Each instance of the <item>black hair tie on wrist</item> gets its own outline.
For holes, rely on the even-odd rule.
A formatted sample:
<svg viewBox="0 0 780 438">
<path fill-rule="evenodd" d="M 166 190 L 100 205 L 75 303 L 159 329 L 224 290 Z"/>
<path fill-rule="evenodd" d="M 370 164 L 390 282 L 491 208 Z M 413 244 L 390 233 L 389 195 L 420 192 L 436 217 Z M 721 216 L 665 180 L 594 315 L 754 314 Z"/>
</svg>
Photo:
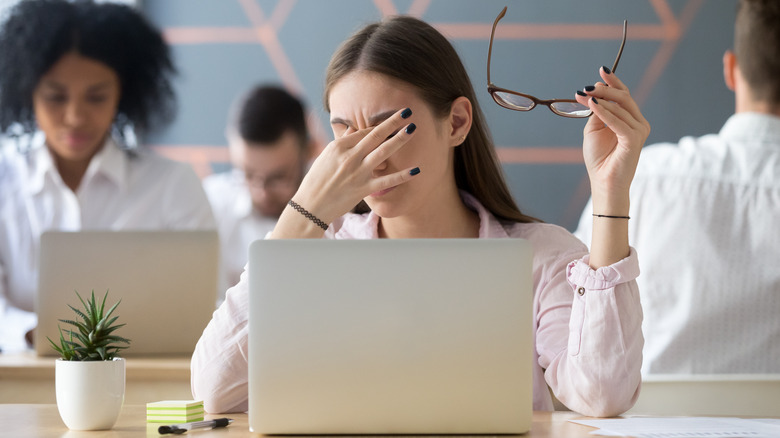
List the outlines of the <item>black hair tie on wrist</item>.
<svg viewBox="0 0 780 438">
<path fill-rule="evenodd" d="M 318 226 L 324 230 L 328 230 L 328 225 L 301 206 L 292 200 L 287 203 L 297 211 L 313 222 Z"/>
<path fill-rule="evenodd" d="M 593 216 L 596 217 L 608 218 L 619 219 L 630 219 L 630 217 L 628 216 L 621 216 L 609 215 L 595 214 L 594 212 Z"/>
</svg>

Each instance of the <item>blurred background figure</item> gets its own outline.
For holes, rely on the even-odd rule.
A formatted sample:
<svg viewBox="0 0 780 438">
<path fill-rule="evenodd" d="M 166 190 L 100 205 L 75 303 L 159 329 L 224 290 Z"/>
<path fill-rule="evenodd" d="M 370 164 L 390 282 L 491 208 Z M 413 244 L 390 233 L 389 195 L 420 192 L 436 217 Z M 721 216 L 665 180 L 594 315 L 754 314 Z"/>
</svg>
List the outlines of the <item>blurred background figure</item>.
<svg viewBox="0 0 780 438">
<path fill-rule="evenodd" d="M 14 146 L 0 151 L 0 275 L 0 340 L 8 350 L 24 347 L 23 334 L 29 334 L 37 321 L 33 313 L 37 284 L 40 234 L 46 230 L 214 229 L 214 219 L 199 180 L 190 165 L 164 159 L 135 144 L 137 138 L 172 121 L 176 102 L 170 79 L 176 71 L 162 36 L 140 13 L 128 6 L 87 1 L 29 0 L 12 7 L 0 30 L 0 132 L 11 138 Z M 73 257 L 79 257 L 78 248 L 74 248 Z"/>
<path fill-rule="evenodd" d="M 231 109 L 226 130 L 232 169 L 227 172 L 210 175 L 204 179 L 203 184 L 217 221 L 221 244 L 222 271 L 219 290 L 219 300 L 223 299 L 226 289 L 237 283 L 247 261 L 249 244 L 255 240 L 264 238 L 274 227 L 279 216 L 297 189 L 305 173 L 308 160 L 315 148 L 307 130 L 304 107 L 300 100 L 279 86 L 271 85 L 260 85 L 252 88 L 238 99 Z"/>
<path fill-rule="evenodd" d="M 683 138 L 677 143 L 665 143 L 648 146 L 642 152 L 632 187 L 629 230 L 630 244 L 638 250 L 641 272 L 638 279 L 645 316 L 643 326 L 645 339 L 643 374 L 780 373 L 780 269 L 776 266 L 780 256 L 780 53 L 780 3 L 776 0 L 740 0 L 735 24 L 734 49 L 723 54 L 723 72 L 726 86 L 735 93 L 736 110 L 717 134 Z M 577 234 L 585 243 L 590 244 L 592 213 L 590 203 L 583 214 Z M 700 104 L 706 108 L 709 96 L 701 96 Z"/>
</svg>

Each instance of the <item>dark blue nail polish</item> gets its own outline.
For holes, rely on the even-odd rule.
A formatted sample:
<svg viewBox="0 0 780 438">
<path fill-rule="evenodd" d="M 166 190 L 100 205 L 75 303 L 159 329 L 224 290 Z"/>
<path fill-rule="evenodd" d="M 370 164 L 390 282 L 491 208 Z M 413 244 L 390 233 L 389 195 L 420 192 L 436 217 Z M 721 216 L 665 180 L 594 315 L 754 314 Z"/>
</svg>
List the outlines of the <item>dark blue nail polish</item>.
<svg viewBox="0 0 780 438">
<path fill-rule="evenodd" d="M 412 110 L 409 108 L 405 108 L 401 113 L 401 115 L 402 119 L 406 119 L 412 115 Z"/>
<path fill-rule="evenodd" d="M 583 92 L 584 91 L 578 90 L 576 92 L 577 95 L 582 96 L 588 96 Z"/>
<path fill-rule="evenodd" d="M 414 123 L 410 123 L 407 127 L 405 131 L 407 134 L 411 134 L 416 130 L 416 126 Z"/>
<path fill-rule="evenodd" d="M 611 74 L 611 70 L 606 66 L 602 66 L 603 71 L 607 74 Z"/>
<path fill-rule="evenodd" d="M 584 90 L 587 92 L 591 92 L 595 90 L 595 86 L 591 85 L 589 85 L 584 88 Z"/>
<path fill-rule="evenodd" d="M 598 104 L 598 102 L 596 98 L 595 97 L 591 97 L 591 101 L 592 100 L 594 104 Z"/>
<path fill-rule="evenodd" d="M 411 169 L 409 173 L 409 174 L 413 176 L 419 174 L 420 172 L 420 171 L 419 167 L 414 167 L 416 168 Z"/>
</svg>

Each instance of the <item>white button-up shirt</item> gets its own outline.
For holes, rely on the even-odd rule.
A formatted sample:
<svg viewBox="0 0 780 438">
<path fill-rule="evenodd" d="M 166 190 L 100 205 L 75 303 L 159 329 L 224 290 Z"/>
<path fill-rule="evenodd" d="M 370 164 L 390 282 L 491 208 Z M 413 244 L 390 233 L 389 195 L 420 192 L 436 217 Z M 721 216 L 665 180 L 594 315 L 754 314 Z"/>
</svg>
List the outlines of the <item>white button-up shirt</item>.
<svg viewBox="0 0 780 438">
<path fill-rule="evenodd" d="M 648 146 L 643 150 L 632 186 L 629 230 L 630 244 L 639 252 L 641 275 L 638 279 L 645 316 L 643 326 L 645 340 L 643 374 L 734 373 L 780 373 L 780 204 L 780 118 L 756 113 L 741 113 L 731 116 L 719 133 L 696 138 L 684 137 L 679 143 Z M 589 204 L 582 215 L 577 236 L 590 245 L 592 214 Z"/>
<path fill-rule="evenodd" d="M 189 165 L 169 160 L 144 149 L 128 153 L 120 149 L 109 139 L 104 146 L 93 158 L 76 192 L 67 187 L 60 177 L 48 148 L 42 145 L 35 146 L 28 154 L 20 154 L 13 150 L 0 151 L 0 310 L 4 310 L 0 324 L 0 340 L 7 345 L 20 342 L 19 337 L 12 333 L 23 333 L 36 323 L 35 317 L 19 316 L 32 311 L 37 286 L 40 234 L 47 230 L 75 231 L 80 230 L 179 229 L 214 229 L 215 225 L 209 205 L 197 176 Z M 74 249 L 73 257 L 78 257 L 78 249 Z"/>
<path fill-rule="evenodd" d="M 225 291 L 237 283 L 248 259 L 248 247 L 255 240 L 264 238 L 275 226 L 278 218 L 267 217 L 260 214 L 253 208 L 250 194 L 246 184 L 243 172 L 235 169 L 229 172 L 210 175 L 203 180 L 203 186 L 214 213 L 221 242 L 221 266 L 220 284 L 218 296 L 220 302 L 224 299 Z"/>
</svg>

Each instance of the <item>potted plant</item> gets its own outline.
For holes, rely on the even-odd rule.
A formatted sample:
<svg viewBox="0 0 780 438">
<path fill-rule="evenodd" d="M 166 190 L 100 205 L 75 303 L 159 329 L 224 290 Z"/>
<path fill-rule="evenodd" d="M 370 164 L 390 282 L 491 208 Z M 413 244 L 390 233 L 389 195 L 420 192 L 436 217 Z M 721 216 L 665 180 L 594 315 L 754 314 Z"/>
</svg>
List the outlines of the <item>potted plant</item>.
<svg viewBox="0 0 780 438">
<path fill-rule="evenodd" d="M 125 361 L 116 355 L 122 350 L 127 349 L 130 341 L 114 333 L 125 324 L 116 324 L 118 316 L 111 316 L 121 301 L 116 303 L 105 313 L 108 290 L 99 304 L 93 291 L 90 299 L 86 301 L 76 292 L 83 307 L 81 309 L 68 305 L 77 315 L 73 320 L 63 319 L 59 321 L 74 327 L 67 329 L 60 328 L 59 344 L 47 338 L 61 358 L 56 360 L 55 371 L 56 401 L 61 418 L 68 428 L 74 430 L 100 430 L 111 429 L 117 420 L 124 400 L 125 384 Z"/>
</svg>

